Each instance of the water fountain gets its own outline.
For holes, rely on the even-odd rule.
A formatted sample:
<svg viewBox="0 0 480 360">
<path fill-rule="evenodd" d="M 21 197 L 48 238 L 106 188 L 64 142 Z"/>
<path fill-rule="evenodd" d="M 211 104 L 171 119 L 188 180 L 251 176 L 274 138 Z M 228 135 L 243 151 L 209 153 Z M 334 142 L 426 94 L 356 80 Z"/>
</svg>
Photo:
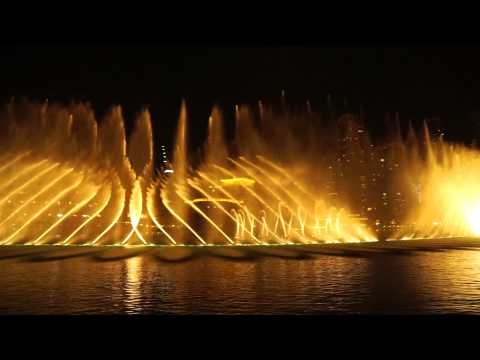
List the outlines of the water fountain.
<svg viewBox="0 0 480 360">
<path fill-rule="evenodd" d="M 229 154 L 224 135 L 222 114 L 219 108 L 214 108 L 209 121 L 209 132 L 204 148 L 204 160 L 196 170 L 189 171 L 187 142 L 188 130 L 187 107 L 182 104 L 178 126 L 171 173 L 154 175 L 152 126 L 149 111 L 143 111 L 138 115 L 135 128 L 127 144 L 121 108 L 114 106 L 98 126 L 91 108 L 85 104 L 76 104 L 64 107 L 58 105 L 26 103 L 9 103 L 3 117 L 8 125 L 8 135 L 4 141 L 0 163 L 0 245 L 122 245 L 200 245 L 311 244 L 315 243 L 372 241 L 376 238 L 346 211 L 327 206 L 319 194 L 314 194 L 288 169 L 268 158 L 268 145 L 253 124 L 250 110 L 246 107 L 237 108 L 236 156 Z"/>
<path fill-rule="evenodd" d="M 302 246 L 323 244 L 376 242 L 380 234 L 368 224 L 364 214 L 377 209 L 368 203 L 372 192 L 353 190 L 351 174 L 360 173 L 361 189 L 366 188 L 365 172 L 373 164 L 389 162 L 400 169 L 391 186 L 408 199 L 406 215 L 400 220 L 409 226 L 391 225 L 391 239 L 405 239 L 451 237 L 476 237 L 480 235 L 480 193 L 476 176 L 480 156 L 476 150 L 445 143 L 442 138 L 432 140 L 426 127 L 424 141 L 416 139 L 412 130 L 406 142 L 398 137 L 397 156 L 388 161 L 375 155 L 362 127 L 350 116 L 340 118 L 347 130 L 342 141 L 356 141 L 357 146 L 338 155 L 322 143 L 311 122 L 299 132 L 291 118 L 295 114 L 278 115 L 261 102 L 259 124 L 255 124 L 252 108 L 238 105 L 235 110 L 235 139 L 230 143 L 226 140 L 222 111 L 217 106 L 211 111 L 201 164 L 194 167 L 189 159 L 187 105 L 182 103 L 178 124 L 172 163 L 168 164 L 169 171 L 155 171 L 153 131 L 150 114 L 146 109 L 137 115 L 134 129 L 127 143 L 121 107 L 113 107 L 98 125 L 92 109 L 86 104 L 61 105 L 11 102 L 4 110 L 3 119 L 7 129 L 2 145 L 0 161 L 0 245 L 177 246 Z M 331 172 L 340 178 L 340 191 L 333 189 L 329 184 Z M 360 167 L 345 168 L 356 160 Z M 361 206 L 352 206 L 352 195 Z M 324 138 L 333 137 L 326 132 Z"/>
</svg>

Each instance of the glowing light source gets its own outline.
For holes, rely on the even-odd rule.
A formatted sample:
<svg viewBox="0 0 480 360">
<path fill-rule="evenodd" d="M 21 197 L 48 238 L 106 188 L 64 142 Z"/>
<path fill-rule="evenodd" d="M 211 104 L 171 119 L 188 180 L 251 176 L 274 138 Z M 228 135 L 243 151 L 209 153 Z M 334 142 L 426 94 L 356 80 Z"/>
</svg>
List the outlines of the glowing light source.
<svg viewBox="0 0 480 360">
<path fill-rule="evenodd" d="M 233 178 L 231 179 L 220 179 L 221 183 L 227 186 L 241 186 L 239 185 L 246 186 L 252 186 L 255 184 L 255 180 L 247 178 Z"/>
</svg>

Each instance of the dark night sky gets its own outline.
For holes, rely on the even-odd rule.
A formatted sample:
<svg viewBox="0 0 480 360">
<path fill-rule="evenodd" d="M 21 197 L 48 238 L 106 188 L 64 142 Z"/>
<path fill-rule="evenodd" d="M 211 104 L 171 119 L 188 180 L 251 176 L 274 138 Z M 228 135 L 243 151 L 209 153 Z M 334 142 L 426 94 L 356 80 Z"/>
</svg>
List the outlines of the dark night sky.
<svg viewBox="0 0 480 360">
<path fill-rule="evenodd" d="M 216 102 L 231 108 L 235 103 L 255 102 L 259 99 L 277 101 L 282 89 L 286 89 L 287 98 L 293 103 L 309 99 L 314 107 L 322 108 L 329 92 L 340 105 L 345 97 L 356 111 L 361 103 L 372 126 L 383 124 L 385 112 L 400 112 L 402 118 L 420 119 L 431 116 L 439 116 L 446 123 L 455 139 L 466 138 L 473 133 L 466 124 L 480 108 L 480 46 L 402 45 L 346 45 L 316 44 L 300 46 L 205 45 L 185 44 L 123 44 L 119 43 L 93 44 L 82 43 L 62 44 L 10 44 L 2 47 L 0 65 L 0 97 L 4 100 L 14 95 L 67 101 L 73 99 L 89 100 L 99 112 L 114 103 L 123 104 L 128 118 L 144 104 L 150 104 L 154 118 L 156 131 L 170 138 L 181 98 L 186 97 L 193 118 L 206 118 L 211 105 Z"/>
</svg>

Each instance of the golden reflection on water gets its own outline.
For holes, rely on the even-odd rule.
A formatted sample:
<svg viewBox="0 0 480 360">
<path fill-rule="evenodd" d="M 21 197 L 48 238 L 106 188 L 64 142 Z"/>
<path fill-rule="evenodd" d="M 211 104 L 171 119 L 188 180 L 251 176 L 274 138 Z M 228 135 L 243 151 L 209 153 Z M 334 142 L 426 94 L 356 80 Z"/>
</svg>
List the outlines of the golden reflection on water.
<svg viewBox="0 0 480 360">
<path fill-rule="evenodd" d="M 439 307 L 447 306 L 456 310 L 455 312 L 470 313 L 474 313 L 478 314 L 480 311 L 480 251 L 455 251 L 457 257 L 451 252 L 445 257 L 445 253 L 437 252 L 421 258 L 419 264 L 421 280 L 417 283 L 423 283 L 425 288 L 423 290 L 426 298 L 432 306 Z M 432 272 L 427 271 L 433 267 L 445 270 Z"/>
<path fill-rule="evenodd" d="M 147 314 L 298 314 L 347 313 L 381 314 L 410 313 L 480 313 L 480 252 L 469 250 L 449 251 L 417 251 L 401 255 L 385 254 L 363 257 L 323 256 L 307 259 L 264 257 L 247 260 L 226 259 L 222 257 L 204 256 L 181 262 L 160 261 L 150 254 L 112 261 L 93 261 L 83 257 L 62 260 L 36 262 L 23 259 L 0 260 L 0 314 Z"/>
<path fill-rule="evenodd" d="M 141 302 L 142 298 L 141 283 L 143 279 L 142 278 L 143 263 L 144 257 L 142 256 L 137 256 L 125 260 L 126 264 L 126 273 L 125 290 L 124 305 L 128 314 L 140 313 L 142 310 Z"/>
</svg>

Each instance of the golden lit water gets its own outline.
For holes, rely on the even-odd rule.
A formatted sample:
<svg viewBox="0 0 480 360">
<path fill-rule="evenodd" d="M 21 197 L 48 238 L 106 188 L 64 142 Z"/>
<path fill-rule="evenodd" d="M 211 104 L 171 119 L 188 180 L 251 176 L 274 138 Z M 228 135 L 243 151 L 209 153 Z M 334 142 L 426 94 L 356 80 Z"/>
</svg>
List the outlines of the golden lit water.
<svg viewBox="0 0 480 360">
<path fill-rule="evenodd" d="M 310 245 L 340 243 L 371 243 L 383 238 L 402 239 L 480 237 L 480 187 L 477 179 L 480 168 L 480 153 L 476 148 L 444 142 L 443 135 L 432 139 L 426 125 L 420 137 L 412 130 L 405 140 L 399 132 L 385 155 L 377 156 L 368 135 L 354 115 L 345 115 L 338 121 L 345 128 L 342 137 L 326 134 L 323 139 L 336 142 L 340 152 L 333 151 L 316 138 L 309 122 L 300 132 L 295 127 L 296 113 L 279 115 L 262 104 L 258 122 L 249 106 L 235 106 L 235 135 L 231 143 L 227 143 L 222 112 L 214 106 L 208 121 L 208 133 L 198 160 L 193 162 L 189 141 L 189 121 L 186 103 L 181 105 L 171 162 L 167 161 L 165 149 L 162 145 L 162 166 L 156 170 L 154 163 L 154 143 L 152 120 L 148 110 L 139 112 L 128 141 L 121 107 L 113 107 L 102 121 L 97 122 L 93 110 L 86 104 L 58 105 L 45 103 L 13 102 L 8 104 L 1 115 L 6 124 L 0 151 L 0 245 L 172 245 Z M 381 229 L 379 217 L 385 218 Z"/>
<path fill-rule="evenodd" d="M 396 314 L 461 313 L 480 314 L 480 250 L 420 251 L 399 253 L 341 256 L 319 255 L 307 258 L 291 258 L 281 253 L 264 254 L 260 257 L 233 259 L 238 254 L 221 252 L 201 255 L 182 261 L 182 255 L 168 260 L 153 250 L 125 259 L 115 259 L 115 254 L 89 253 L 82 256 L 62 259 L 36 255 L 6 259 L 7 254 L 4 249 L 0 256 L 0 314 L 326 314 Z"/>
<path fill-rule="evenodd" d="M 208 133 L 198 161 L 193 161 L 189 141 L 189 121 L 185 102 L 180 111 L 171 163 L 162 145 L 162 167 L 154 168 L 153 122 L 147 109 L 139 113 L 128 142 L 121 107 L 115 107 L 98 123 L 91 108 L 85 104 L 64 105 L 23 103 L 9 103 L 1 115 L 5 127 L 0 144 L 0 313 L 69 314 L 103 313 L 226 314 L 378 313 L 480 313 L 480 257 L 478 238 L 480 234 L 480 152 L 476 148 L 445 142 L 442 137 L 431 138 L 427 125 L 419 137 L 412 129 L 405 140 L 399 135 L 384 154 L 376 150 L 354 115 L 346 115 L 339 120 L 347 130 L 338 138 L 326 131 L 322 142 L 308 125 L 299 133 L 295 129 L 295 114 L 278 115 L 261 103 L 259 125 L 248 106 L 235 107 L 235 137 L 227 144 L 221 110 L 215 106 L 208 121 Z M 339 149 L 329 149 L 333 141 Z"/>
<path fill-rule="evenodd" d="M 153 133 L 150 113 L 146 110 L 138 114 L 133 132 L 127 140 L 121 108 L 114 106 L 99 125 L 92 110 L 86 103 L 66 106 L 26 103 L 9 103 L 4 115 L 9 126 L 0 161 L 0 245 L 32 244 L 83 245 L 226 244 L 314 244 L 318 243 L 375 241 L 375 237 L 364 223 L 345 207 L 337 207 L 330 203 L 322 192 L 308 186 L 292 170 L 270 159 L 265 151 L 268 147 L 256 130 L 248 107 L 239 107 L 236 117 L 237 132 L 235 142 L 238 154 L 231 157 L 224 136 L 222 112 L 215 106 L 210 116 L 202 163 L 192 170 L 188 147 L 188 118 L 185 102 L 181 106 L 172 164 L 164 159 L 160 174 L 153 173 Z"/>
</svg>

